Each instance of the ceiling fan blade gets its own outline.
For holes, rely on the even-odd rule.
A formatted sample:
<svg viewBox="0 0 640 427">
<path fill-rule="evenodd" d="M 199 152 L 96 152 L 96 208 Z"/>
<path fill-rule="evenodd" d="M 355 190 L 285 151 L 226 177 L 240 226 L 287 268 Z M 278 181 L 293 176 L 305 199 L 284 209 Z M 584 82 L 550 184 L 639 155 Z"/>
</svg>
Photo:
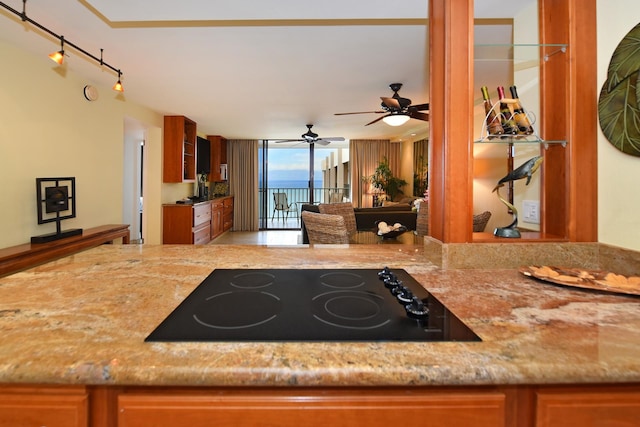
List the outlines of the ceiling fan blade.
<svg viewBox="0 0 640 427">
<path fill-rule="evenodd" d="M 368 111 L 364 112 L 358 112 L 340 113 L 334 113 L 334 115 L 345 115 L 360 114 L 379 113 L 386 113 L 386 111 Z"/>
<path fill-rule="evenodd" d="M 385 117 L 392 115 L 393 114 L 388 114 L 384 116 L 382 116 L 370 122 L 365 125 L 366 126 L 373 124 L 381 120 Z"/>
<path fill-rule="evenodd" d="M 326 146 L 326 145 L 330 144 L 331 141 L 327 140 L 323 138 L 315 141 L 315 143 Z"/>
<path fill-rule="evenodd" d="M 345 141 L 345 138 L 343 137 L 324 137 L 319 139 L 333 142 L 344 141 Z"/>
<path fill-rule="evenodd" d="M 429 121 L 429 114 L 416 111 L 410 111 L 408 115 L 412 118 L 425 121 Z"/>
<path fill-rule="evenodd" d="M 429 103 L 425 103 L 423 104 L 413 105 L 408 108 L 411 110 L 421 111 L 425 111 L 429 110 Z"/>
<path fill-rule="evenodd" d="M 385 106 L 389 108 L 394 110 L 398 110 L 402 109 L 401 103 L 400 103 L 398 99 L 394 98 L 386 97 L 380 97 L 380 98 Z"/>
<path fill-rule="evenodd" d="M 279 143 L 290 142 L 302 142 L 306 140 L 300 139 L 283 139 L 281 140 L 271 140 L 271 142 Z"/>
</svg>

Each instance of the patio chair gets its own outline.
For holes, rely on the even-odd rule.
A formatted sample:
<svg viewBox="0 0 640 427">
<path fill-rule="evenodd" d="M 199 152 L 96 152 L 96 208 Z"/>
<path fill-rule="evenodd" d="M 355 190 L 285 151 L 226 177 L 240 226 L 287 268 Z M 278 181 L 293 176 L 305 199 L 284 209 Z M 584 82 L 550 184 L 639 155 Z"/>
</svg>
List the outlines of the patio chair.
<svg viewBox="0 0 640 427">
<path fill-rule="evenodd" d="M 303 211 L 301 217 L 308 234 L 310 244 L 349 244 L 349 235 L 343 217 L 339 215 L 332 215 Z"/>
<path fill-rule="evenodd" d="M 282 218 L 286 220 L 290 212 L 294 212 L 297 217 L 297 207 L 293 204 L 288 204 L 287 193 L 273 193 L 274 199 L 274 208 L 272 214 L 272 221 L 277 211 L 279 219 L 282 214 Z"/>
<path fill-rule="evenodd" d="M 354 210 L 353 205 L 349 202 L 345 202 L 341 203 L 337 203 L 323 204 L 318 205 L 319 212 L 323 214 L 336 215 L 341 215 L 344 219 L 345 223 L 348 233 L 350 236 L 354 235 L 357 231 L 356 219 Z"/>
</svg>

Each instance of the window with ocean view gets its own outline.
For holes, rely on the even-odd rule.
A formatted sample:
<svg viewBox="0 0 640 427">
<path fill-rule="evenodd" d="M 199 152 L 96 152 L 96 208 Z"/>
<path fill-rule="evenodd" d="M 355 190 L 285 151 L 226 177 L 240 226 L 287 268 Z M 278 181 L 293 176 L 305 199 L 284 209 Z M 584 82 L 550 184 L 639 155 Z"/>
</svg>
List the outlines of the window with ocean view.
<svg viewBox="0 0 640 427">
<path fill-rule="evenodd" d="M 348 144 L 339 145 L 334 143 L 327 146 L 318 146 L 319 144 L 296 143 L 292 144 L 276 144 L 264 140 L 260 150 L 259 193 L 261 210 L 260 221 L 260 229 L 293 229 L 300 228 L 300 210 L 303 203 L 325 203 L 350 200 L 348 176 Z"/>
</svg>

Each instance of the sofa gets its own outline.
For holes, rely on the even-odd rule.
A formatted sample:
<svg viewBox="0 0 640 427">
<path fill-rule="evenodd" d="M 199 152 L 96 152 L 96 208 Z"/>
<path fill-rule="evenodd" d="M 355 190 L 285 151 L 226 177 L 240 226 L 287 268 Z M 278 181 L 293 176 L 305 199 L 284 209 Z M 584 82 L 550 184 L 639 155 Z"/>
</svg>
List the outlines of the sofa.
<svg viewBox="0 0 640 427">
<path fill-rule="evenodd" d="M 412 208 L 412 204 L 408 203 L 398 203 L 392 205 L 379 207 L 361 208 L 354 208 L 357 230 L 360 231 L 370 231 L 377 228 L 376 222 L 383 221 L 389 224 L 399 223 L 405 226 L 410 230 L 416 230 L 417 213 Z M 310 204 L 302 204 L 301 211 L 319 212 L 318 206 Z M 308 245 L 308 237 L 303 221 L 301 224 L 303 243 Z"/>
</svg>

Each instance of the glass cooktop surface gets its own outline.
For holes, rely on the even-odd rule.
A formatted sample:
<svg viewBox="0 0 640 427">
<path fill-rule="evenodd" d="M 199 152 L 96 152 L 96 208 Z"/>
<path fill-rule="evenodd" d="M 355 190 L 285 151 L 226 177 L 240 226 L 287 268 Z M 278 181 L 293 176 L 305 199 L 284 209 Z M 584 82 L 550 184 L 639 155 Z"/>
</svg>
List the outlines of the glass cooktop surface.
<svg viewBox="0 0 640 427">
<path fill-rule="evenodd" d="M 416 281 L 404 269 L 369 269 L 215 269 L 144 341 L 190 341 L 194 342 L 225 341 L 480 341 L 479 337 Z"/>
</svg>

